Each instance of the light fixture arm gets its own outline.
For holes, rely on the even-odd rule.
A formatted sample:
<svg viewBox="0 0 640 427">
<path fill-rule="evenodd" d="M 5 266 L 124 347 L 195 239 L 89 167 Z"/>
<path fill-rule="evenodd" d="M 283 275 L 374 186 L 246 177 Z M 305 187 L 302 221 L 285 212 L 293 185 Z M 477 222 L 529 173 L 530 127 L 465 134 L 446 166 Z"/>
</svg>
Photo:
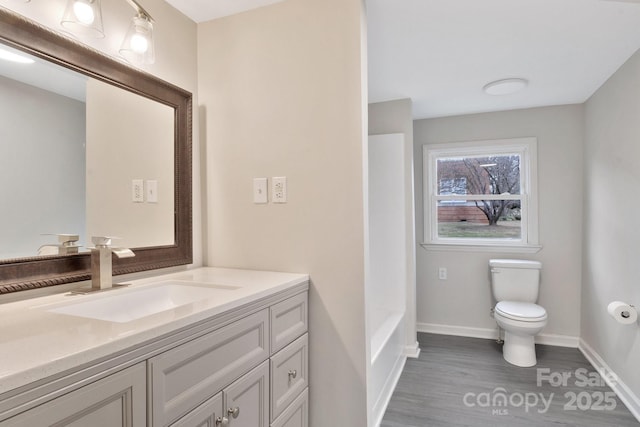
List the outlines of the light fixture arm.
<svg viewBox="0 0 640 427">
<path fill-rule="evenodd" d="M 149 13 L 135 0 L 126 0 L 127 3 L 137 12 L 139 16 L 145 18 L 151 22 L 151 24 L 155 22 Z"/>
</svg>

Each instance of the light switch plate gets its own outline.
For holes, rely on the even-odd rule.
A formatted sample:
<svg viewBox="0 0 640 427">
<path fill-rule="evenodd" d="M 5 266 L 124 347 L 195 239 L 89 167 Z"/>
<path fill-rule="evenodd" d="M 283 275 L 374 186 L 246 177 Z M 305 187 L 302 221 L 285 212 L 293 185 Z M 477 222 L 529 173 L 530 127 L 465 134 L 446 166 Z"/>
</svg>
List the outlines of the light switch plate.
<svg viewBox="0 0 640 427">
<path fill-rule="evenodd" d="M 268 203 L 268 193 L 267 189 L 268 187 L 267 178 L 254 178 L 253 183 L 253 202 L 257 204 L 263 204 Z"/>
<path fill-rule="evenodd" d="M 272 203 L 287 203 L 287 177 L 272 177 Z"/>
<path fill-rule="evenodd" d="M 157 180 L 147 180 L 145 184 L 146 190 L 146 194 L 147 202 L 150 203 L 157 203 L 158 201 L 158 184 Z"/>
<path fill-rule="evenodd" d="M 135 203 L 143 203 L 144 201 L 144 195 L 143 180 L 141 179 L 133 179 L 132 182 L 132 201 Z"/>
</svg>

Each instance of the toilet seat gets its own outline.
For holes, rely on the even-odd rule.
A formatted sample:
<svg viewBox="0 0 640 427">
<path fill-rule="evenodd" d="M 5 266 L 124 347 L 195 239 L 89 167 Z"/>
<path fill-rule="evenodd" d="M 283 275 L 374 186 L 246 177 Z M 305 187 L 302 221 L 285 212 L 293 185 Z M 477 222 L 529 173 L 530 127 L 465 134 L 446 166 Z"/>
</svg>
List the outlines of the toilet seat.
<svg viewBox="0 0 640 427">
<path fill-rule="evenodd" d="M 528 322 L 538 322 L 542 320 L 546 320 L 547 316 L 546 310 L 542 307 L 536 304 L 532 303 L 512 301 L 499 301 L 495 307 L 495 313 L 506 318 L 519 321 Z"/>
</svg>

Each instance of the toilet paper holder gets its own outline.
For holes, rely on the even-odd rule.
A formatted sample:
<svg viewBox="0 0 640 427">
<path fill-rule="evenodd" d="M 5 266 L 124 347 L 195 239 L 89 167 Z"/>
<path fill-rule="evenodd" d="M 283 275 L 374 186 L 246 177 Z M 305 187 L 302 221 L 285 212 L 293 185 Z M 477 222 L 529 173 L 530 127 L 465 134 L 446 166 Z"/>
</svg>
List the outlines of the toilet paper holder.
<svg viewBox="0 0 640 427">
<path fill-rule="evenodd" d="M 626 319 L 631 317 L 631 312 L 627 310 L 625 310 L 621 312 L 621 316 Z M 631 304 L 629 304 L 630 307 L 635 309 L 635 306 Z"/>
<path fill-rule="evenodd" d="M 620 301 L 612 301 L 607 307 L 608 314 L 615 320 L 619 323 L 625 325 L 629 325 L 637 323 L 638 316 L 638 312 L 634 305 Z"/>
</svg>

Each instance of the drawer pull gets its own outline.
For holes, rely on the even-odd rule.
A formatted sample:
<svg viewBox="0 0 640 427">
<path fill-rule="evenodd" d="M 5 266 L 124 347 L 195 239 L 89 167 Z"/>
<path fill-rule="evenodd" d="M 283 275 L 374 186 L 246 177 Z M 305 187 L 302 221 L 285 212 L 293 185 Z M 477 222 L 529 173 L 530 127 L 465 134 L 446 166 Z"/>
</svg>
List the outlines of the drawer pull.
<svg viewBox="0 0 640 427">
<path fill-rule="evenodd" d="M 230 424 L 228 424 L 229 420 L 225 417 L 217 417 L 215 423 L 216 427 L 226 427 Z"/>
<path fill-rule="evenodd" d="M 229 408 L 227 411 L 228 415 L 232 416 L 234 419 L 238 417 L 240 413 L 240 408 L 238 407 L 234 407 L 236 408 Z"/>
<path fill-rule="evenodd" d="M 297 376 L 297 371 L 295 370 L 290 370 L 288 373 L 289 378 L 291 381 L 292 377 L 294 380 Z"/>
</svg>

